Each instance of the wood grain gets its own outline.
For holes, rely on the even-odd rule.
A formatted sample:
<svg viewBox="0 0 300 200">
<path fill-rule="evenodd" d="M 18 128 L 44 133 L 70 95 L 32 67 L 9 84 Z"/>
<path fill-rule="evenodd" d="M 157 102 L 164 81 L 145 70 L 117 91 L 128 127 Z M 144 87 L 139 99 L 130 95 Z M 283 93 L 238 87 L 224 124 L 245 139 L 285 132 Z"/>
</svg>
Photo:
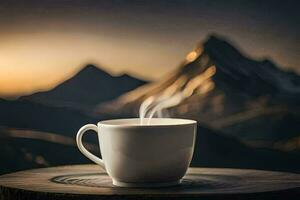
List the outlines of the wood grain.
<svg viewBox="0 0 300 200">
<path fill-rule="evenodd" d="M 65 166 L 30 170 L 4 175 L 0 177 L 0 199 L 55 199 L 59 198 L 64 199 L 160 199 L 164 197 L 171 199 L 185 198 L 186 199 L 197 199 L 201 197 L 208 199 L 270 199 L 286 197 L 293 198 L 300 197 L 300 175 L 296 174 L 256 170 L 229 169 L 219 168 L 190 168 L 180 185 L 162 188 L 120 188 L 113 186 L 111 180 L 105 172 L 98 165 L 75 165 L 71 166 Z"/>
</svg>

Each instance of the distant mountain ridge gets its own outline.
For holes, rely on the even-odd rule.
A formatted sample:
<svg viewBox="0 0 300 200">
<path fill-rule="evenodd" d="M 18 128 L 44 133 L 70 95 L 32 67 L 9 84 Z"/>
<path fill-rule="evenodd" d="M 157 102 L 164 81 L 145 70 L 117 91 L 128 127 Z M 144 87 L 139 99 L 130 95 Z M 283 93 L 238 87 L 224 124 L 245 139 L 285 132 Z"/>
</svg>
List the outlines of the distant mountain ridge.
<svg viewBox="0 0 300 200">
<path fill-rule="evenodd" d="M 49 105 L 63 107 L 90 108 L 95 106 L 100 103 L 107 101 L 112 100 L 116 98 L 122 94 L 142 85 L 146 82 L 130 76 L 125 74 L 120 76 L 114 77 L 94 65 L 89 64 L 72 77 L 60 84 L 50 91 L 40 92 L 27 96 L 21 97 L 20 100 L 27 100 Z"/>
</svg>

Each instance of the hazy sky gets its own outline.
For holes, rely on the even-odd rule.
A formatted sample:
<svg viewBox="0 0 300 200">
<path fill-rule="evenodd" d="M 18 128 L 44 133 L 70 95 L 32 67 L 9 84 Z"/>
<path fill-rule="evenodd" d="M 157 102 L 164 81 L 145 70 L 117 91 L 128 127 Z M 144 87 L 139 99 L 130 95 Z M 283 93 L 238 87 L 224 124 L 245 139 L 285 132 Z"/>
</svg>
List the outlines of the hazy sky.
<svg viewBox="0 0 300 200">
<path fill-rule="evenodd" d="M 218 1 L 184 0 L 160 1 L 82 0 L 35 0 L 17 1 L 13 0 L 5 1 L 0 0 L 0 96 L 14 95 L 21 93 L 29 93 L 35 90 L 47 89 L 73 74 L 81 67 L 88 63 L 93 63 L 114 74 L 126 72 L 136 76 L 151 79 L 158 78 L 176 67 L 185 56 L 198 42 L 204 40 L 210 33 L 217 33 L 226 37 L 250 56 L 260 59 L 267 57 L 285 69 L 291 69 L 300 72 L 300 63 L 299 59 L 300 51 L 299 39 L 300 31 L 299 1 Z"/>
</svg>

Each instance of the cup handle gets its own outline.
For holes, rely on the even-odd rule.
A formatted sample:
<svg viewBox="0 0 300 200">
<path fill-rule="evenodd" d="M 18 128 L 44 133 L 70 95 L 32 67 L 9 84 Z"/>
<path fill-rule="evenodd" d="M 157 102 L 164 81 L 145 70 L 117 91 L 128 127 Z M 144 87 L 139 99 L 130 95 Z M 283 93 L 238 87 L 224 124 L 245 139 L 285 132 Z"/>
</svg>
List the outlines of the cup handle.
<svg viewBox="0 0 300 200">
<path fill-rule="evenodd" d="M 92 124 L 87 124 L 80 128 L 78 132 L 77 131 L 76 139 L 77 145 L 82 154 L 83 154 L 88 158 L 94 162 L 99 165 L 104 169 L 105 169 L 105 166 L 103 160 L 94 155 L 87 150 L 84 146 L 82 142 L 82 138 L 84 133 L 89 130 L 92 130 L 98 133 L 98 127 L 96 125 Z"/>
</svg>

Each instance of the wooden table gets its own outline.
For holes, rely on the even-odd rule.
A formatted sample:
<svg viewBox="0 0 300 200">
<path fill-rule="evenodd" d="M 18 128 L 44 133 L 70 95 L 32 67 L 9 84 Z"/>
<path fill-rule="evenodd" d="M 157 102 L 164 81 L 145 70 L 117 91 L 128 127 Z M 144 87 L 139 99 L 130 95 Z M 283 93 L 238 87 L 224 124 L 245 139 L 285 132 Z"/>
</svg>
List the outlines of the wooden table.
<svg viewBox="0 0 300 200">
<path fill-rule="evenodd" d="M 101 168 L 95 165 L 74 165 L 70 166 L 66 166 L 29 170 L 0 176 L 0 200 L 13 199 L 41 199 L 45 200 L 50 199 L 161 199 L 165 197 L 167 199 L 262 199 L 280 199 L 284 198 L 289 200 L 293 198 L 300 199 L 300 175 L 296 174 L 266 171 L 256 170 L 228 169 L 220 168 L 190 168 L 187 174 L 180 185 L 176 186 L 161 188 L 120 188 L 113 186 L 111 180 Z"/>
</svg>

